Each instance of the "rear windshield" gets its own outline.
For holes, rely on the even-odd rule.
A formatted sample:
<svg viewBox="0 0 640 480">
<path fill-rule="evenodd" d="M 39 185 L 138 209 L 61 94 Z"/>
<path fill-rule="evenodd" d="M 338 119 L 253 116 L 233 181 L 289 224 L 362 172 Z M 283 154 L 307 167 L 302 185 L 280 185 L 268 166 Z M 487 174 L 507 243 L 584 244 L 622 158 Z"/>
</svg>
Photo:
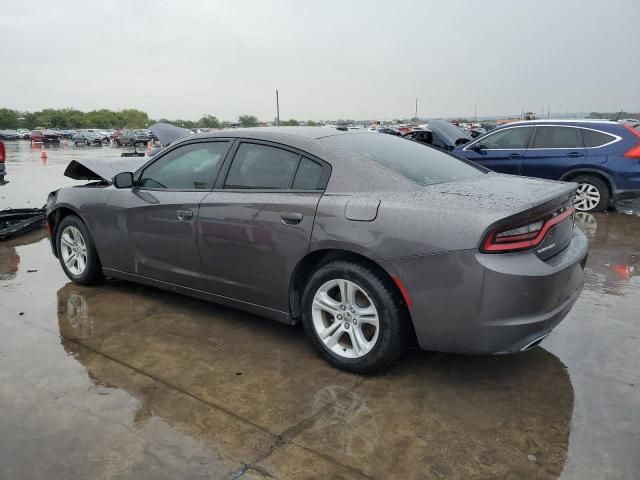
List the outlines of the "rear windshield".
<svg viewBox="0 0 640 480">
<path fill-rule="evenodd" d="M 364 156 L 386 167 L 423 186 L 483 175 L 486 170 L 430 147 L 410 140 L 380 133 L 370 134 L 346 134 L 327 137 L 320 139 L 325 143 L 336 148 Z"/>
</svg>

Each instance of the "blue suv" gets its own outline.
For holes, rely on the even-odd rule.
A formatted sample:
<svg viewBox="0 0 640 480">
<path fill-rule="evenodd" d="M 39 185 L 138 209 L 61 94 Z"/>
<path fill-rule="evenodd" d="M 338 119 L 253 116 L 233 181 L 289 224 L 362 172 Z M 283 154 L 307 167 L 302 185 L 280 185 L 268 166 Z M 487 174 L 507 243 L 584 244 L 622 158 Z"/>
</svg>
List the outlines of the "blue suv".
<svg viewBox="0 0 640 480">
<path fill-rule="evenodd" d="M 497 172 L 556 180 L 571 181 L 579 184 L 575 204 L 577 211 L 602 211 L 615 201 L 640 196 L 640 126 L 625 125 L 612 121 L 568 120 L 537 120 L 512 123 L 499 128 L 455 149 L 453 153 L 482 165 Z"/>
</svg>

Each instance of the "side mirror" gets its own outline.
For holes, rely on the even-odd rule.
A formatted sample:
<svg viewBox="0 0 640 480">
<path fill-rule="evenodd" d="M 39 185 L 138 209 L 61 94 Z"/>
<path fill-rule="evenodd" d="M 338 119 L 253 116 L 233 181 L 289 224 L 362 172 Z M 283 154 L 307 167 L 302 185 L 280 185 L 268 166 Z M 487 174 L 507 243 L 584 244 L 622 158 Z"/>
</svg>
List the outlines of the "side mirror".
<svg viewBox="0 0 640 480">
<path fill-rule="evenodd" d="M 486 146 L 479 143 L 477 143 L 473 145 L 472 150 L 479 154 L 486 154 Z"/>
<path fill-rule="evenodd" d="M 122 172 L 113 177 L 113 184 L 117 189 L 131 188 L 133 185 L 133 174 L 130 172 Z"/>
</svg>

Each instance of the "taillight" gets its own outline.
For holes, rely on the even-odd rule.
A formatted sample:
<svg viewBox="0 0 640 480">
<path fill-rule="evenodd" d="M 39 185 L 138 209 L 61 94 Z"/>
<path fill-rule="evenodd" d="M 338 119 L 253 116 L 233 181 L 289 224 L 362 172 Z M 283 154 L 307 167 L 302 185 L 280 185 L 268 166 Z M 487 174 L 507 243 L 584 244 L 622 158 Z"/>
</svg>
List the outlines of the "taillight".
<svg viewBox="0 0 640 480">
<path fill-rule="evenodd" d="M 571 206 L 560 212 L 556 212 L 526 223 L 520 223 L 511 225 L 503 226 L 489 233 L 482 245 L 482 251 L 486 253 L 503 253 L 527 250 L 538 246 L 544 239 L 548 231 L 554 226 L 573 215 L 575 209 Z"/>
<path fill-rule="evenodd" d="M 624 154 L 624 158 L 640 159 L 640 143 L 635 146 L 631 148 L 626 152 Z M 624 127 L 634 134 L 634 135 L 640 139 L 640 132 L 634 128 L 627 124 L 625 124 Z"/>
<path fill-rule="evenodd" d="M 3 142 L 0 142 L 0 163 L 4 163 L 6 159 L 6 152 L 5 147 Z"/>
</svg>

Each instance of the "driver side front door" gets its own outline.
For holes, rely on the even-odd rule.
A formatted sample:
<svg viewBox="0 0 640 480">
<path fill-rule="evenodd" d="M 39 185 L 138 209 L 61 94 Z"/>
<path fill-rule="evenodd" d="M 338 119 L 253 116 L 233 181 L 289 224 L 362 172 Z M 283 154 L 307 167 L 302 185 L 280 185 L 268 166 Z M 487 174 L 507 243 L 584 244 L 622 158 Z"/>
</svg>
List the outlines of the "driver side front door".
<svg viewBox="0 0 640 480">
<path fill-rule="evenodd" d="M 520 175 L 522 162 L 525 156 L 533 127 L 527 126 L 515 126 L 500 129 L 478 139 L 463 149 L 464 157 L 494 171 L 507 174 Z"/>
<path fill-rule="evenodd" d="M 116 189 L 110 197 L 108 205 L 117 217 L 117 226 L 124 245 L 115 268 L 127 273 L 193 289 L 204 290 L 205 286 L 197 243 L 196 226 L 201 202 L 211 189 L 231 143 L 225 140 L 182 144 L 162 155 L 144 169 L 131 189 Z"/>
</svg>

